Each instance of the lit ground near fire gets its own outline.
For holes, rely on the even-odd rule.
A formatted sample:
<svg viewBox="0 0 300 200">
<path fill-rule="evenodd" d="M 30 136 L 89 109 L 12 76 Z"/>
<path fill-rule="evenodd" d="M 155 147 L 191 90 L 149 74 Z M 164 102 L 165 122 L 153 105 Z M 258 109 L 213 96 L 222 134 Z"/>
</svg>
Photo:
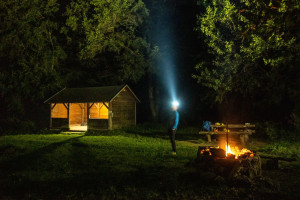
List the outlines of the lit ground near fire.
<svg viewBox="0 0 300 200">
<path fill-rule="evenodd" d="M 0 137 L 0 195 L 0 199 L 221 199 L 225 198 L 262 199 L 299 199 L 299 161 L 291 163 L 280 162 L 280 170 L 263 170 L 263 175 L 269 179 L 261 185 L 236 185 L 214 177 L 209 173 L 196 171 L 191 164 L 196 157 L 198 146 L 207 144 L 193 129 L 179 132 L 177 136 L 177 143 L 178 151 L 177 156 L 172 156 L 170 152 L 170 144 L 164 132 L 148 128 L 90 134 L 72 133 L 4 136 Z M 299 155 L 299 142 L 288 147 L 283 144 L 270 144 L 256 141 L 249 144 L 249 148 L 256 150 L 260 153 L 265 154 L 292 156 Z"/>
</svg>

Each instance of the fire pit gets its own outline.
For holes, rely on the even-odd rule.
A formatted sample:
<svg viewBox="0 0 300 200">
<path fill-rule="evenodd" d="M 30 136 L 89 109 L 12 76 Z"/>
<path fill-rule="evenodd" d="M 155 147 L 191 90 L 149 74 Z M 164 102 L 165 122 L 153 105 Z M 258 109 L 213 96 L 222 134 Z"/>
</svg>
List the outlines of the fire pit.
<svg viewBox="0 0 300 200">
<path fill-rule="evenodd" d="M 252 179 L 257 176 L 261 175 L 262 170 L 261 169 L 261 160 L 259 156 L 255 152 L 245 149 L 239 150 L 238 147 L 230 148 L 230 146 L 226 144 L 226 150 L 218 147 L 208 146 L 199 146 L 197 154 L 196 164 L 198 169 L 203 170 L 209 171 L 230 180 L 234 179 L 238 179 L 242 177 L 246 177 Z"/>
</svg>

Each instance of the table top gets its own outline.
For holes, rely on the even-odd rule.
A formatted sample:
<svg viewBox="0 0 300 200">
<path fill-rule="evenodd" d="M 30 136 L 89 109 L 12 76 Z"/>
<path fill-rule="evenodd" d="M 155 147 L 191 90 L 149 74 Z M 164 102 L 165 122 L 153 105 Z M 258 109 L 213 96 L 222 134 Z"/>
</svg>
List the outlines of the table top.
<svg viewBox="0 0 300 200">
<path fill-rule="evenodd" d="M 253 124 L 228 124 L 228 129 L 233 128 L 255 128 L 255 125 Z M 227 125 L 226 124 L 222 125 L 218 125 L 212 124 L 211 127 L 214 128 L 227 128 Z"/>
</svg>

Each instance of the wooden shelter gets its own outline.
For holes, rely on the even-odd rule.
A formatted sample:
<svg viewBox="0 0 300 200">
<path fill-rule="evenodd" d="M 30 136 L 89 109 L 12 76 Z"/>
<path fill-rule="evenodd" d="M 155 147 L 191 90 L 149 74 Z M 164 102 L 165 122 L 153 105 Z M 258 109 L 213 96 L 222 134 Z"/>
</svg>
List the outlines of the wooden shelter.
<svg viewBox="0 0 300 200">
<path fill-rule="evenodd" d="M 89 130 L 114 129 L 126 126 L 136 125 L 136 103 L 140 102 L 128 85 L 120 85 L 118 86 L 90 87 L 84 88 L 64 88 L 44 102 L 50 104 L 50 128 L 57 128 L 82 131 Z"/>
</svg>

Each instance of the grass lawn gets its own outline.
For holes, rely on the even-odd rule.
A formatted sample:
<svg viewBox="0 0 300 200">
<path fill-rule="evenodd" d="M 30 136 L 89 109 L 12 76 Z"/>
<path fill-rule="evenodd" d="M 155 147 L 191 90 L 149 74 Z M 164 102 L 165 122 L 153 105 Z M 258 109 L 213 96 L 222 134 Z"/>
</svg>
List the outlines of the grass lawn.
<svg viewBox="0 0 300 200">
<path fill-rule="evenodd" d="M 177 136 L 177 156 L 171 155 L 171 146 L 167 136 L 164 132 L 149 128 L 136 128 L 131 130 L 123 131 L 122 130 L 92 134 L 76 133 L 71 133 L 28 135 L 0 136 L 0 199 L 232 199 L 236 198 L 251 199 L 271 198 L 276 199 L 299 199 L 299 161 L 292 163 L 281 163 L 280 170 L 263 170 L 264 176 L 269 177 L 275 185 L 281 185 L 275 188 L 264 185 L 254 188 L 245 187 L 227 183 L 216 179 L 211 179 L 209 173 L 199 172 L 189 165 L 196 157 L 197 146 L 207 144 L 197 133 L 190 130 L 179 132 Z M 259 141 L 253 141 L 249 146 L 261 153 L 284 154 L 284 148 L 290 145 L 288 149 L 288 156 L 294 156 L 299 153 L 299 143 L 287 144 L 280 144 L 276 150 L 276 144 L 270 144 Z"/>
</svg>

